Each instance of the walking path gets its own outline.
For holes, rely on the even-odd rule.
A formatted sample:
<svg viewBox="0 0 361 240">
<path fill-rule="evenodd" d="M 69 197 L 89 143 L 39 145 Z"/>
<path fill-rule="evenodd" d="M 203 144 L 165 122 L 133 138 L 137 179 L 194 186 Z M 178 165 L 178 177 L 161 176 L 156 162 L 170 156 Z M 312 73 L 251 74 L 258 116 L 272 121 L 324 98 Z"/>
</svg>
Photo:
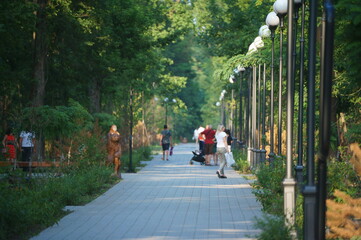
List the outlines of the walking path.
<svg viewBox="0 0 361 240">
<path fill-rule="evenodd" d="M 169 161 L 162 161 L 160 155 L 155 156 L 141 171 L 135 174 L 124 174 L 122 181 L 92 202 L 84 206 L 72 207 L 73 212 L 62 219 L 58 223 L 42 232 L 32 240 L 52 240 L 65 239 L 69 240 L 82 239 L 86 240 L 95 239 L 104 240 L 137 239 L 148 240 L 203 239 L 226 239 L 251 240 L 259 232 L 254 226 L 256 216 L 261 217 L 261 207 L 251 192 L 250 181 L 245 179 L 229 167 L 225 172 L 227 179 L 219 179 L 216 175 L 217 166 L 202 166 L 197 163 L 190 165 L 189 161 L 192 156 L 191 150 L 196 149 L 196 145 L 192 143 L 176 146 L 174 154 Z"/>
</svg>

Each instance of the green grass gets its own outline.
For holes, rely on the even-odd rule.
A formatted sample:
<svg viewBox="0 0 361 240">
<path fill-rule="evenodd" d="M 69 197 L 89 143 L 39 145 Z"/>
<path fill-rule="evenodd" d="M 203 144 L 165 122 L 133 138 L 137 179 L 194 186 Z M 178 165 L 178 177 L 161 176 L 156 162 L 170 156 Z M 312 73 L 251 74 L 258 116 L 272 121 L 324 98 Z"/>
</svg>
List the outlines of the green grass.
<svg viewBox="0 0 361 240">
<path fill-rule="evenodd" d="M 117 178 L 111 177 L 112 167 L 107 167 L 97 161 L 90 161 L 84 158 L 70 167 L 48 168 L 44 169 L 38 168 L 34 170 L 34 173 L 41 173 L 41 177 L 34 177 L 30 178 L 20 169 L 14 171 L 10 167 L 0 168 L 2 178 L 0 180 L 0 239 L 16 239 L 18 240 L 27 239 L 59 221 L 62 217 L 68 213 L 63 210 L 65 206 L 76 206 L 83 205 L 95 199 L 119 181 Z M 151 147 L 138 149 L 133 152 L 134 168 L 138 166 L 143 166 L 140 161 L 146 161 L 151 159 Z M 126 153 L 122 158 L 123 161 L 127 157 Z"/>
</svg>

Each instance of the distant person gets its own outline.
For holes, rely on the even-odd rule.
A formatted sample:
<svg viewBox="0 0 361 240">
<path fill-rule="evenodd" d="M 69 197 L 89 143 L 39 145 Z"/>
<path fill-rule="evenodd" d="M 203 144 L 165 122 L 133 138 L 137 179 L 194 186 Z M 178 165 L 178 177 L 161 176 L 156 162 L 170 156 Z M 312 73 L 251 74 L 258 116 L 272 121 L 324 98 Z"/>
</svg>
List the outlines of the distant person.
<svg viewBox="0 0 361 240">
<path fill-rule="evenodd" d="M 4 152 L 5 154 L 6 159 L 10 161 L 15 161 L 16 159 L 16 149 L 19 148 L 16 138 L 14 135 L 13 131 L 10 127 L 6 132 L 6 133 L 3 139 L 2 143 L 5 150 Z"/>
<path fill-rule="evenodd" d="M 205 141 L 204 152 L 206 161 L 206 165 L 210 165 L 210 161 L 211 157 L 213 154 L 214 142 L 215 134 L 216 132 L 212 129 L 212 125 L 207 125 L 205 130 L 204 131 L 199 134 L 201 134 L 205 136 Z"/>
<path fill-rule="evenodd" d="M 193 141 L 194 139 L 197 145 L 198 143 L 198 138 L 199 134 L 198 129 L 195 129 L 193 135 Z"/>
<path fill-rule="evenodd" d="M 198 136 L 199 150 L 202 156 L 204 155 L 204 148 L 205 142 L 205 138 L 203 134 L 200 133 L 202 132 L 206 129 L 204 127 L 200 126 L 198 129 L 199 136 L 198 134 Z"/>
<path fill-rule="evenodd" d="M 19 144 L 21 148 L 22 154 L 22 161 L 29 162 L 31 161 L 32 155 L 32 154 L 36 152 L 36 140 L 35 135 L 34 133 L 27 130 L 20 132 Z"/>
<path fill-rule="evenodd" d="M 227 178 L 224 174 L 224 168 L 227 162 L 226 161 L 225 153 L 229 152 L 228 147 L 227 140 L 227 136 L 225 132 L 224 133 L 225 128 L 222 124 L 217 127 L 217 131 L 215 137 L 216 137 L 217 145 L 217 152 L 220 163 L 219 170 L 216 172 L 219 178 Z"/>
<path fill-rule="evenodd" d="M 232 138 L 231 133 L 229 129 L 226 129 L 225 132 L 227 135 L 227 142 L 229 150 L 229 152 L 231 152 L 231 148 L 233 141 L 233 136 Z"/>
<path fill-rule="evenodd" d="M 120 157 L 121 159 L 121 149 L 120 138 L 120 134 L 117 130 L 117 126 L 116 125 L 112 125 L 107 135 L 107 150 L 108 154 L 107 159 L 107 165 L 109 165 L 113 164 L 114 166 L 114 171 L 112 175 L 112 176 L 116 177 L 121 178 L 120 168 L 121 164 Z"/>
<path fill-rule="evenodd" d="M 168 155 L 169 157 L 169 150 L 171 145 L 172 147 L 172 135 L 170 130 L 169 130 L 167 125 L 164 125 L 164 128 L 161 133 L 162 137 L 160 143 L 162 147 L 163 153 L 163 155 L 162 160 L 166 160 L 169 161 Z"/>
</svg>

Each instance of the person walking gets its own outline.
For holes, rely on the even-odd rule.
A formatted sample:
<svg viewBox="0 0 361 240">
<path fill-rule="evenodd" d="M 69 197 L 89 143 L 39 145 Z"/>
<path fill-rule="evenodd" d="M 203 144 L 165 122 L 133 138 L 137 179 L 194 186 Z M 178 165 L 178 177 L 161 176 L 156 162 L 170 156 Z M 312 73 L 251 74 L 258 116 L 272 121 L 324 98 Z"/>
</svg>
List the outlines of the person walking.
<svg viewBox="0 0 361 240">
<path fill-rule="evenodd" d="M 121 175 L 120 171 L 121 163 L 120 159 L 121 157 L 121 149 L 120 138 L 120 134 L 117 130 L 117 126 L 116 125 L 112 125 L 107 135 L 107 154 L 108 152 L 107 161 L 107 165 L 109 165 L 113 164 L 114 166 L 114 171 L 111 176 L 117 177 L 121 179 Z"/>
<path fill-rule="evenodd" d="M 222 125 L 218 125 L 216 134 L 215 135 L 217 143 L 217 150 L 218 158 L 220 162 L 219 170 L 217 170 L 216 174 L 217 174 L 219 178 L 227 178 L 224 174 L 224 168 L 227 162 L 226 161 L 225 153 L 229 152 L 229 150 L 227 142 L 227 136 L 225 132 L 224 133 L 225 127 Z"/>
<path fill-rule="evenodd" d="M 22 154 L 22 161 L 29 162 L 30 162 L 32 155 L 32 153 L 36 152 L 36 148 L 35 143 L 36 142 L 35 135 L 34 133 L 27 130 L 20 132 L 20 136 L 19 140 L 21 148 Z"/>
<path fill-rule="evenodd" d="M 15 161 L 16 159 L 16 149 L 19 148 L 16 138 L 13 133 L 13 131 L 10 127 L 6 132 L 6 133 L 3 139 L 2 143 L 5 150 L 5 156 L 8 161 Z"/>
<path fill-rule="evenodd" d="M 205 165 L 210 166 L 210 161 L 211 157 L 213 154 L 213 150 L 215 134 L 216 132 L 212 129 L 212 125 L 207 125 L 205 130 L 204 131 L 199 134 L 201 134 L 205 136 L 205 143 L 204 152 L 206 161 Z"/>
<path fill-rule="evenodd" d="M 169 161 L 169 157 L 168 159 L 169 153 L 169 149 L 171 145 L 172 147 L 172 135 L 170 130 L 169 130 L 167 125 L 164 125 L 164 128 L 161 133 L 162 137 L 160 143 L 161 147 L 162 145 L 163 155 L 162 160 L 163 160 L 167 159 L 165 160 Z"/>
</svg>

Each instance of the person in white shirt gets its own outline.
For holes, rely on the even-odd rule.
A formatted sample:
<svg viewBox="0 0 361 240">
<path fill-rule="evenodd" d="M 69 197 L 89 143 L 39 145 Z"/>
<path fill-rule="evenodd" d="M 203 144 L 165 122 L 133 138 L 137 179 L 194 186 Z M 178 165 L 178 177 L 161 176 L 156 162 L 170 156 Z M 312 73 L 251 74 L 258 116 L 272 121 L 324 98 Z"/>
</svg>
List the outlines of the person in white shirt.
<svg viewBox="0 0 361 240">
<path fill-rule="evenodd" d="M 20 138 L 19 140 L 22 153 L 22 161 L 26 161 L 29 162 L 31 158 L 33 152 L 36 152 L 35 143 L 35 134 L 29 131 L 22 131 L 20 134 Z"/>
<path fill-rule="evenodd" d="M 227 134 L 224 132 L 225 128 L 223 125 L 218 125 L 217 131 L 215 137 L 217 141 L 217 152 L 218 158 L 220 163 L 219 170 L 216 172 L 219 178 L 227 178 L 224 174 L 224 168 L 227 162 L 226 161 L 225 153 L 229 152 L 229 150 L 227 142 Z"/>
</svg>

